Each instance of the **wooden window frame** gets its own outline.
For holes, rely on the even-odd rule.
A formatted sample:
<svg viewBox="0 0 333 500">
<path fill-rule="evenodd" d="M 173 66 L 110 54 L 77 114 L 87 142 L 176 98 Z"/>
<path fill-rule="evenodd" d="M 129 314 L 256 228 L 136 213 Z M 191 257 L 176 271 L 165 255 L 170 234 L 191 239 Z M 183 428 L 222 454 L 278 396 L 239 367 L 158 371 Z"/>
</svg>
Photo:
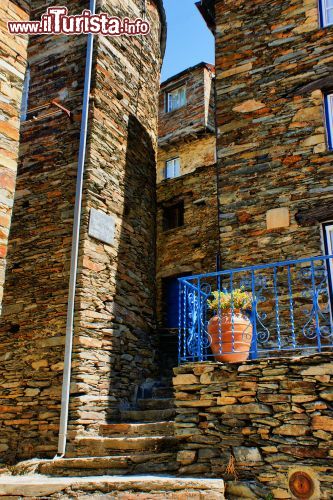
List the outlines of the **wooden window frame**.
<svg viewBox="0 0 333 500">
<path fill-rule="evenodd" d="M 163 207 L 163 232 L 171 231 L 182 227 L 185 225 L 184 219 L 185 210 L 184 205 L 184 200 L 180 200 L 172 204 L 169 204 Z M 173 216 L 175 222 L 171 222 L 171 216 Z M 174 212 L 172 215 L 172 210 Z"/>
<path fill-rule="evenodd" d="M 181 168 L 180 163 L 180 159 L 179 157 L 175 157 L 168 160 L 166 160 L 165 165 L 164 177 L 166 180 L 169 179 L 173 179 L 179 177 L 180 175 L 181 170 L 179 169 Z M 170 176 L 168 176 L 168 166 L 172 161 L 173 163 L 173 174 L 175 175 Z M 177 159 L 178 161 L 178 173 L 176 176 L 175 173 L 175 163 Z"/>
<path fill-rule="evenodd" d="M 187 104 L 187 96 L 186 87 L 184 84 L 173 89 L 166 91 L 166 97 L 165 101 L 166 105 L 166 113 L 170 113 L 186 106 Z M 183 89 L 184 91 L 185 99 L 184 103 L 179 105 L 178 107 L 170 108 L 170 96 L 171 96 L 176 93 L 181 93 L 179 92 Z"/>
<path fill-rule="evenodd" d="M 333 22 L 329 22 L 328 19 L 328 10 L 332 10 L 333 12 L 333 6 L 331 7 L 328 6 L 328 0 L 318 0 L 319 4 L 319 9 L 320 27 L 323 28 L 333 25 Z"/>
</svg>

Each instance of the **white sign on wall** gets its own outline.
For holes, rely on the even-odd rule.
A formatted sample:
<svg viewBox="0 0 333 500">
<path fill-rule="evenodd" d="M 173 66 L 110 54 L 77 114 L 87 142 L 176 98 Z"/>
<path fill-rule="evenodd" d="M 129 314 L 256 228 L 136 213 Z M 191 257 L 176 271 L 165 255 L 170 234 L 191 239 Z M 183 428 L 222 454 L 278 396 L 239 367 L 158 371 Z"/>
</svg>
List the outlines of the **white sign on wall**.
<svg viewBox="0 0 333 500">
<path fill-rule="evenodd" d="M 88 234 L 92 237 L 107 244 L 113 244 L 115 236 L 115 221 L 114 217 L 110 216 L 99 210 L 92 208 L 90 211 L 90 216 Z"/>
</svg>

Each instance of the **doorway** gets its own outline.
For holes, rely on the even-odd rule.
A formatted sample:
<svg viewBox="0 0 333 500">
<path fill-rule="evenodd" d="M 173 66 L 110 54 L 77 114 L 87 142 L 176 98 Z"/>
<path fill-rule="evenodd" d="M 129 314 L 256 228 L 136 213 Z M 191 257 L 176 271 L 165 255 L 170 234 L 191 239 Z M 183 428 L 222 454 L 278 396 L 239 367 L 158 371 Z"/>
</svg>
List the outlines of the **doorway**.
<svg viewBox="0 0 333 500">
<path fill-rule="evenodd" d="M 160 330 L 160 342 L 161 364 L 162 371 L 165 373 L 171 373 L 173 368 L 178 365 L 178 339 L 179 317 L 179 292 L 180 288 L 178 279 L 192 274 L 188 272 L 167 277 L 162 278 L 162 322 Z"/>
</svg>

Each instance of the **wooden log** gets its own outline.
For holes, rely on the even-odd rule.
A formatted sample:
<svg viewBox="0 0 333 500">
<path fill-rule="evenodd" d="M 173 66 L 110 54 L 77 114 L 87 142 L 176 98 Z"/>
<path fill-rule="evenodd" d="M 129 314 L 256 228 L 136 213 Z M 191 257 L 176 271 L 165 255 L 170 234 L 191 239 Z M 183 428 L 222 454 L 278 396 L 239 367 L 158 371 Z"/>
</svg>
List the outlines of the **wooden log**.
<svg viewBox="0 0 333 500">
<path fill-rule="evenodd" d="M 328 91 L 333 89 L 333 75 L 329 75 L 329 76 L 324 77 L 309 83 L 298 88 L 291 92 L 291 95 L 301 95 L 310 93 L 316 90 Z"/>
<path fill-rule="evenodd" d="M 333 205 L 332 200 L 325 200 L 319 204 L 310 208 L 306 208 L 299 210 L 295 217 L 297 223 L 301 226 L 308 226 L 316 224 L 319 222 L 323 222 L 333 220 Z"/>
</svg>

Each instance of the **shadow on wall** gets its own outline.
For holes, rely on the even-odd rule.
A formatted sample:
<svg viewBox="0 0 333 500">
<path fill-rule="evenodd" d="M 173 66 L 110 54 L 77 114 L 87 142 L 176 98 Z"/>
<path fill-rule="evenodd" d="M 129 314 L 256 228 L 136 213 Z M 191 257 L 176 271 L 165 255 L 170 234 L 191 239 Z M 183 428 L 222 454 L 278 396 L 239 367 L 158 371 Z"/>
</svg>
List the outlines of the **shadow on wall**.
<svg viewBox="0 0 333 500">
<path fill-rule="evenodd" d="M 117 322 L 114 341 L 116 345 L 111 363 L 109 394 L 116 396 L 121 406 L 126 406 L 135 400 L 138 385 L 147 378 L 157 376 L 157 343 L 155 330 L 156 296 L 156 166 L 155 149 L 150 136 L 135 116 L 130 115 L 128 125 L 128 135 L 123 189 L 124 197 L 123 215 L 118 254 L 118 264 L 116 276 L 115 314 Z"/>
</svg>

